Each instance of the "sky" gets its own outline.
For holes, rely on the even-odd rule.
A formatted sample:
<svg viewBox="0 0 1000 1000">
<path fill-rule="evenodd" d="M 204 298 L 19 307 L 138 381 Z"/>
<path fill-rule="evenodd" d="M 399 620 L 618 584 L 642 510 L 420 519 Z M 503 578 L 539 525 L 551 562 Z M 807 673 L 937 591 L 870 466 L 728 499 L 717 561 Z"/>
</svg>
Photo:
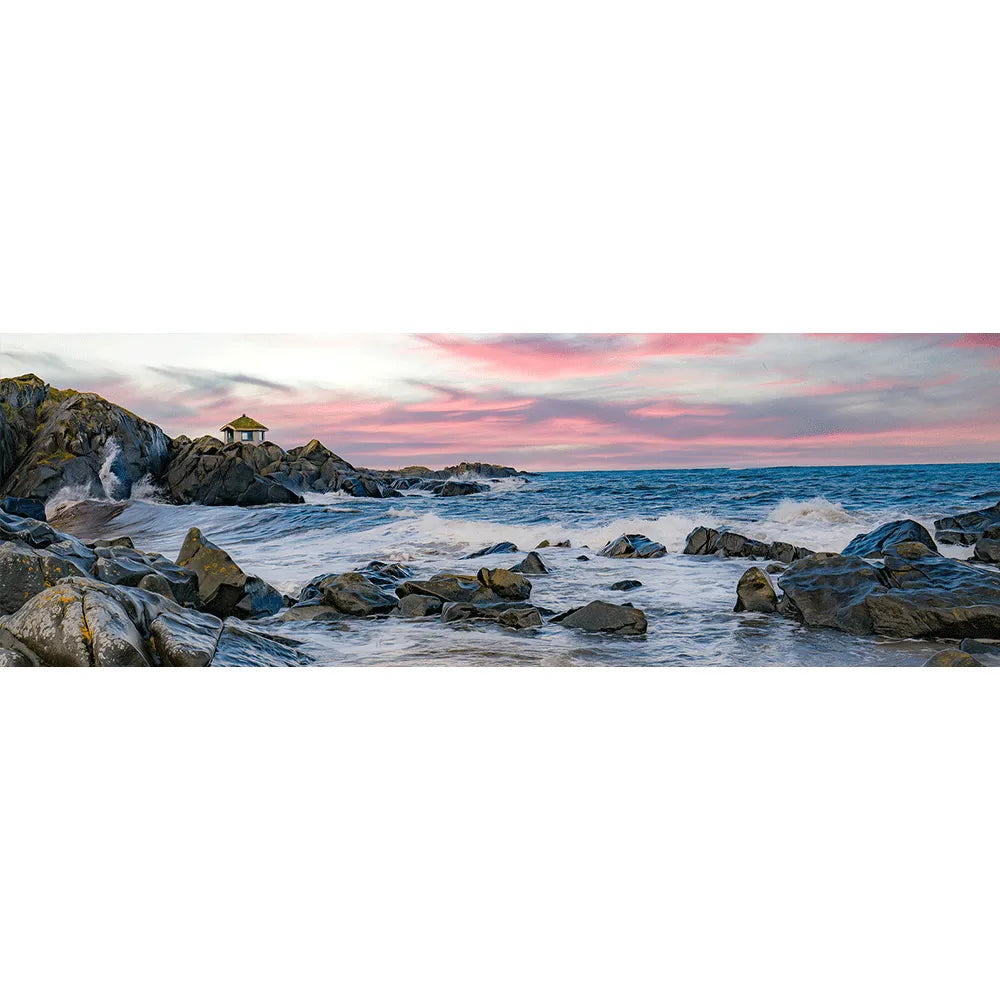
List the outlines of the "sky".
<svg viewBox="0 0 1000 1000">
<path fill-rule="evenodd" d="M 244 412 L 270 427 L 269 438 L 287 449 L 316 438 L 354 464 L 386 469 L 417 463 L 437 467 L 463 460 L 493 461 L 533 471 L 1000 461 L 1000 334 L 785 333 L 609 333 L 590 334 L 72 335 L 0 335 L 0 377 L 33 372 L 54 386 L 96 392 L 160 425 L 170 436 L 211 434 Z"/>
</svg>

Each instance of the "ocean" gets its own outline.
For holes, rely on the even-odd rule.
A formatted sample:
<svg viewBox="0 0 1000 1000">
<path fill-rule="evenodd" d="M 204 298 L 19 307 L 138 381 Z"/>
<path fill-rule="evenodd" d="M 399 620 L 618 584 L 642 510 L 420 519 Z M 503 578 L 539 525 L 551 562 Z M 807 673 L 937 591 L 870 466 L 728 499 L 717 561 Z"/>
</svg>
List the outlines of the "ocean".
<svg viewBox="0 0 1000 1000">
<path fill-rule="evenodd" d="M 419 579 L 440 571 L 474 572 L 481 566 L 510 567 L 523 557 L 515 554 L 467 561 L 462 557 L 497 542 L 511 541 L 526 553 L 543 540 L 571 542 L 571 547 L 540 550 L 551 574 L 533 579 L 532 603 L 558 612 L 600 599 L 642 607 L 650 622 L 646 637 L 623 638 L 584 634 L 552 624 L 523 634 L 484 624 L 445 625 L 436 619 L 281 623 L 276 629 L 303 642 L 304 650 L 328 666 L 631 666 L 635 667 L 758 666 L 920 666 L 939 646 L 926 642 L 851 637 L 831 630 L 808 628 L 775 615 L 735 614 L 736 585 L 749 560 L 683 556 L 685 538 L 693 528 L 726 526 L 756 539 L 787 541 L 819 551 L 839 551 L 858 534 L 891 520 L 910 516 L 930 528 L 937 517 L 992 505 L 1000 499 L 1000 464 L 546 473 L 494 482 L 490 493 L 444 499 L 416 494 L 389 500 L 359 499 L 337 494 L 309 495 L 305 505 L 250 508 L 173 506 L 146 499 L 130 500 L 103 528 L 104 536 L 130 535 L 138 548 L 175 558 L 188 529 L 195 525 L 251 572 L 293 597 L 314 575 L 357 569 L 373 559 L 407 563 Z M 655 560 L 613 560 L 596 556 L 596 551 L 621 533 L 641 533 L 666 546 L 669 555 Z M 609 590 L 612 583 L 627 578 L 644 584 L 626 595 Z M 73 532 L 73 513 L 63 508 L 61 527 Z M 964 558 L 971 550 L 942 546 L 943 553 Z"/>
</svg>

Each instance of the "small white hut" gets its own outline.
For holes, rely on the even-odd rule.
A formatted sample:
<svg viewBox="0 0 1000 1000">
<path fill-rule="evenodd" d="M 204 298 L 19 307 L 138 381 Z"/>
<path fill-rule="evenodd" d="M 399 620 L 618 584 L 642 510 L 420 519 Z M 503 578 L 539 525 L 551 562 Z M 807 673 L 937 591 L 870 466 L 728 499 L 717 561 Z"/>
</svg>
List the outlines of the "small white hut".
<svg viewBox="0 0 1000 1000">
<path fill-rule="evenodd" d="M 251 443 L 256 444 L 263 443 L 265 439 L 265 433 L 270 429 L 245 414 L 220 428 L 225 444 L 237 443 Z"/>
</svg>

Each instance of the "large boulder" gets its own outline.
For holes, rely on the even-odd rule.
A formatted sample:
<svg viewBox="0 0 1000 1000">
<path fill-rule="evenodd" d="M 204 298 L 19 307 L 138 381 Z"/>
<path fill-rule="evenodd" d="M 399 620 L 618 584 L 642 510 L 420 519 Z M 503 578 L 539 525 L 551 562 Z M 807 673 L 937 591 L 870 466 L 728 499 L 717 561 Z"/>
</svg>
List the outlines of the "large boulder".
<svg viewBox="0 0 1000 1000">
<path fill-rule="evenodd" d="M 774 613 L 778 608 L 778 598 L 773 586 L 767 574 L 756 567 L 751 567 L 742 576 L 737 587 L 737 602 L 734 609 L 736 613 L 751 612 Z"/>
<path fill-rule="evenodd" d="M 886 545 L 883 567 L 875 566 L 858 556 L 814 556 L 795 563 L 778 581 L 784 593 L 779 603 L 779 611 L 806 624 L 833 627 L 854 635 L 879 634 L 894 638 L 1000 638 L 1000 574 L 940 555 L 917 541 Z"/>
<path fill-rule="evenodd" d="M 719 556 L 729 558 L 746 558 L 772 560 L 783 563 L 791 563 L 813 554 L 812 550 L 783 541 L 767 542 L 749 538 L 738 533 L 722 529 L 712 529 L 702 526 L 695 529 L 687 536 L 684 554 L 700 556 Z"/>
<path fill-rule="evenodd" d="M 633 636 L 645 634 L 648 626 L 645 614 L 640 610 L 628 605 L 616 605 L 601 601 L 595 601 L 582 608 L 573 609 L 554 617 L 551 621 L 567 627 L 595 633 L 603 633 L 621 636 Z"/>
<path fill-rule="evenodd" d="M 231 616 L 249 618 L 274 614 L 282 609 L 283 599 L 280 593 L 258 577 L 247 575 L 224 550 L 205 537 L 197 527 L 188 531 L 177 560 L 177 565 L 194 573 L 198 578 L 200 603 L 205 610 L 221 618 Z"/>
<path fill-rule="evenodd" d="M 973 560 L 982 563 L 1000 564 L 1000 529 L 992 528 L 975 544 Z"/>
<path fill-rule="evenodd" d="M 933 551 L 937 551 L 937 547 L 928 530 L 916 521 L 906 519 L 884 524 L 868 533 L 860 534 L 844 548 L 842 554 L 871 558 L 881 558 L 885 549 L 896 542 L 914 541 L 920 542 Z"/>
<path fill-rule="evenodd" d="M 876 631 L 866 603 L 869 594 L 887 592 L 886 574 L 860 557 L 818 554 L 796 561 L 781 577 L 779 582 L 783 592 L 778 608 L 781 613 L 809 625 L 835 628 L 853 635 L 868 635 Z"/>
<path fill-rule="evenodd" d="M 237 444 L 225 445 L 217 439 L 207 436 L 193 441 L 182 437 L 171 442 L 169 465 L 166 471 L 166 485 L 172 497 L 179 502 L 209 505 L 251 506 L 275 503 L 302 504 L 303 498 L 272 476 L 258 473 L 254 463 L 259 457 L 270 457 L 265 445 L 252 446 Z"/>
<path fill-rule="evenodd" d="M 903 542 L 888 547 L 885 554 L 885 571 L 892 589 L 869 595 L 866 602 L 875 630 L 880 634 L 896 638 L 1000 638 L 1000 574 L 939 555 L 918 542 Z"/>
<path fill-rule="evenodd" d="M 127 500 L 134 486 L 147 477 L 157 479 L 166 469 L 169 440 L 160 428 L 93 393 L 54 389 L 33 375 L 12 379 L 0 379 L 0 411 L 3 415 L 0 436 L 4 454 L 0 462 L 0 493 L 44 501 L 65 489 L 77 496 Z"/>
<path fill-rule="evenodd" d="M 624 534 L 606 544 L 598 555 L 610 558 L 632 559 L 661 558 L 667 554 L 666 547 L 640 534 Z"/>
<path fill-rule="evenodd" d="M 489 491 L 489 487 L 478 483 L 455 480 L 449 480 L 433 486 L 432 491 L 435 496 L 444 497 L 457 497 L 481 494 Z"/>
<path fill-rule="evenodd" d="M 200 583 L 197 573 L 192 569 L 182 567 L 159 554 L 148 554 L 126 546 L 95 546 L 94 553 L 97 557 L 92 570 L 92 576 L 111 584 L 138 587 L 168 596 L 179 604 L 192 607 L 200 603 Z"/>
<path fill-rule="evenodd" d="M 256 632 L 234 621 L 222 622 L 217 617 L 181 608 L 171 601 L 134 588 L 118 587 L 97 580 L 68 579 L 35 596 L 16 613 L 0 620 L 0 650 L 12 651 L 33 666 L 73 667 L 108 666 L 167 666 L 190 667 L 214 665 L 296 665 L 307 662 L 285 639 Z"/>
<path fill-rule="evenodd" d="M 443 606 L 441 617 L 442 623 L 451 624 L 468 621 L 475 622 L 491 622 L 515 630 L 541 627 L 543 623 L 540 611 L 536 608 L 529 606 L 510 606 L 498 605 L 486 606 L 464 603 L 448 603 Z"/>
</svg>

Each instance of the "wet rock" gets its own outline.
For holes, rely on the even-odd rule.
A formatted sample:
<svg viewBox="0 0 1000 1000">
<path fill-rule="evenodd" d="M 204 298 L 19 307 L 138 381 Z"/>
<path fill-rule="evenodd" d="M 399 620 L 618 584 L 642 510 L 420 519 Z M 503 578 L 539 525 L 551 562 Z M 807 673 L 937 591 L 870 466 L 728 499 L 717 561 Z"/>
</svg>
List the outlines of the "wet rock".
<svg viewBox="0 0 1000 1000">
<path fill-rule="evenodd" d="M 783 564 L 779 563 L 771 563 L 766 568 L 766 572 L 770 574 L 779 574 L 784 572 L 787 567 Z"/>
<path fill-rule="evenodd" d="M 576 561 L 581 562 L 587 562 L 591 561 L 590 556 L 582 555 L 577 557 Z"/>
<path fill-rule="evenodd" d="M 980 667 L 984 666 L 981 662 L 970 655 L 958 649 L 948 649 L 937 653 L 925 662 L 924 667 Z"/>
<path fill-rule="evenodd" d="M 175 667 L 205 667 L 212 663 L 223 629 L 223 623 L 213 616 L 188 612 L 164 611 L 150 623 L 149 634 L 161 665 Z"/>
<path fill-rule="evenodd" d="M 641 581 L 629 579 L 630 580 L 625 580 L 619 581 L 611 585 L 610 589 L 613 591 L 626 592 L 636 589 L 641 588 L 643 585 Z"/>
<path fill-rule="evenodd" d="M 974 560 L 978 562 L 996 564 L 1000 564 L 1000 538 L 989 537 L 984 535 L 975 545 L 974 556 Z"/>
<path fill-rule="evenodd" d="M 686 540 L 684 555 L 715 556 L 731 558 L 766 559 L 784 563 L 791 563 L 814 554 L 811 550 L 782 541 L 768 542 L 748 538 L 735 532 L 698 527 L 689 534 Z"/>
<path fill-rule="evenodd" d="M 518 573 L 529 576 L 538 576 L 548 574 L 548 569 L 536 552 L 531 552 L 520 562 L 511 568 L 511 572 Z"/>
<path fill-rule="evenodd" d="M 395 596 L 385 593 L 361 573 L 346 573 L 327 579 L 321 586 L 321 601 L 345 615 L 353 617 L 369 617 L 389 614 L 397 608 L 398 602 Z"/>
<path fill-rule="evenodd" d="M 59 580 L 66 577 L 87 575 L 75 562 L 51 554 L 45 550 L 37 550 L 22 542 L 1 542 L 0 547 L 0 613 L 8 614 L 19 610 L 29 599 L 55 584 Z"/>
<path fill-rule="evenodd" d="M 496 602 L 497 597 L 490 589 L 482 585 L 477 577 L 453 574 L 440 573 L 425 581 L 411 580 L 405 582 L 396 588 L 396 594 L 401 598 L 414 594 L 439 598 L 444 603 L 457 603 L 490 604 Z"/>
<path fill-rule="evenodd" d="M 273 634 L 267 634 L 244 623 L 230 619 L 225 622 L 211 665 L 215 667 L 290 667 L 308 665 L 310 659 L 298 649 L 300 644 L 294 640 Z"/>
<path fill-rule="evenodd" d="M 599 555 L 610 558 L 634 559 L 659 558 L 667 554 L 665 547 L 640 534 L 626 534 L 610 542 L 600 551 Z"/>
<path fill-rule="evenodd" d="M 196 574 L 199 586 L 199 600 L 204 610 L 223 619 L 229 616 L 250 617 L 274 614 L 281 610 L 283 605 L 281 594 L 258 577 L 247 575 L 224 550 L 207 539 L 198 528 L 191 528 L 187 534 L 177 560 L 177 565 Z"/>
<path fill-rule="evenodd" d="M 520 550 L 513 542 L 505 541 L 480 550 L 464 557 L 467 560 L 475 559 L 490 555 L 516 553 Z"/>
<path fill-rule="evenodd" d="M 616 605 L 601 601 L 595 601 L 582 608 L 573 609 L 553 618 L 551 622 L 561 624 L 565 627 L 579 629 L 589 632 L 604 633 L 622 636 L 642 635 L 646 633 L 648 625 L 645 615 L 642 611 L 629 605 Z"/>
<path fill-rule="evenodd" d="M 1000 574 L 939 555 L 917 541 L 886 545 L 883 567 L 875 567 L 856 556 L 816 556 L 797 562 L 779 580 L 784 593 L 778 610 L 808 624 L 832 627 L 857 635 L 876 633 L 894 638 L 1000 638 Z"/>
<path fill-rule="evenodd" d="M 1000 502 L 992 507 L 935 520 L 935 536 L 941 544 L 974 545 L 983 538 L 990 529 L 1000 528 Z"/>
<path fill-rule="evenodd" d="M 489 487 L 478 483 L 449 480 L 434 487 L 432 492 L 437 496 L 444 497 L 456 497 L 474 495 L 484 493 L 489 491 Z"/>
<path fill-rule="evenodd" d="M 745 612 L 774 613 L 778 606 L 778 599 L 774 588 L 768 576 L 757 567 L 751 567 L 742 576 L 737 587 L 737 601 L 734 611 L 738 613 Z"/>
<path fill-rule="evenodd" d="M 506 601 L 526 601 L 530 596 L 532 589 L 531 582 L 522 575 L 505 569 L 484 569 L 480 570 L 477 578 L 479 583 L 490 590 L 499 598 Z"/>
<path fill-rule="evenodd" d="M 566 540 L 559 542 L 552 542 L 546 539 L 534 547 L 538 549 L 550 547 L 565 548 L 571 548 L 570 540 Z"/>
<path fill-rule="evenodd" d="M 543 623 L 539 610 L 532 607 L 483 606 L 463 603 L 448 603 L 443 606 L 441 617 L 442 622 L 448 624 L 465 621 L 480 622 L 492 622 L 514 630 L 540 627 Z"/>
<path fill-rule="evenodd" d="M 176 600 L 175 596 L 168 580 L 164 577 L 157 573 L 149 573 L 138 582 L 137 587 L 142 590 L 164 597 L 171 600 Z"/>
<path fill-rule="evenodd" d="M 839 556 L 813 555 L 797 561 L 782 575 L 779 582 L 784 593 L 777 606 L 780 613 L 809 625 L 835 628 L 853 635 L 868 635 L 876 631 L 866 603 L 869 595 L 887 591 L 886 575 L 858 556 Z"/>
<path fill-rule="evenodd" d="M 399 601 L 398 612 L 400 617 L 412 619 L 428 617 L 440 613 L 443 607 L 442 602 L 439 598 L 416 594 L 410 594 Z"/>
<path fill-rule="evenodd" d="M 28 518 L 44 522 L 47 518 L 44 504 L 36 500 L 7 496 L 0 499 L 0 511 L 22 518 Z"/>
<path fill-rule="evenodd" d="M 870 532 L 856 536 L 854 540 L 845 547 L 842 554 L 871 558 L 880 558 L 887 547 L 898 542 L 915 541 L 923 544 L 933 551 L 937 552 L 937 546 L 927 529 L 917 522 L 909 519 L 905 519 L 884 524 Z"/>
<path fill-rule="evenodd" d="M 98 548 L 94 550 L 98 557 L 92 570 L 92 575 L 96 578 L 115 585 L 138 586 L 145 577 L 155 574 L 168 583 L 171 597 L 180 603 L 190 606 L 196 604 L 199 598 L 199 578 L 193 570 L 185 569 L 159 555 L 149 555 L 132 549 L 120 548 Z"/>
</svg>

